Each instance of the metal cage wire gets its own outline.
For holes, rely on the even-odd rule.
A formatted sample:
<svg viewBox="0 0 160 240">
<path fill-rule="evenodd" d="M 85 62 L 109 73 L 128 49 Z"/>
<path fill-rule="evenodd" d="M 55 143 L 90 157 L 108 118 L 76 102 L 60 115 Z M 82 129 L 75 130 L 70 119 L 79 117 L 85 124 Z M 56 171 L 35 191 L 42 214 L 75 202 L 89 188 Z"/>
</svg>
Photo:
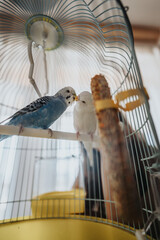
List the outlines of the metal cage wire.
<svg viewBox="0 0 160 240">
<path fill-rule="evenodd" d="M 64 38 L 62 44 L 56 49 L 49 51 L 45 51 L 49 85 L 49 94 L 51 95 L 64 86 L 70 85 L 80 92 L 85 89 L 90 91 L 90 80 L 95 74 L 100 73 L 104 75 L 109 83 L 113 97 L 118 92 L 135 88 L 143 88 L 143 85 L 134 49 L 134 44 L 132 30 L 126 11 L 119 0 L 107 0 L 103 1 L 89 0 L 67 0 L 63 1 L 23 0 L 1 0 L 0 5 L 0 85 L 1 93 L 0 97 L 1 121 L 35 99 L 37 96 L 28 79 L 29 67 L 27 48 L 29 41 L 25 32 L 26 23 L 31 17 L 43 15 L 48 16 L 55 20 L 63 28 Z M 115 203 L 110 199 L 105 199 L 103 195 L 102 182 L 103 172 L 100 168 L 100 153 L 94 148 L 94 167 L 89 166 L 85 150 L 78 142 L 18 137 L 13 137 L 0 143 L 0 219 L 2 223 L 16 221 L 20 219 L 53 218 L 78 218 L 107 223 L 131 231 L 135 231 L 135 225 L 131 220 L 126 227 L 125 223 L 120 224 L 118 217 L 117 211 L 115 220 L 112 213 Z M 124 130 L 126 146 L 131 157 L 131 161 L 134 166 L 135 177 L 138 191 L 141 201 L 144 223 L 158 206 L 154 202 L 151 186 L 151 177 L 157 169 L 159 158 L 159 143 L 150 112 L 147 98 L 145 104 L 130 112 L 123 113 L 121 120 L 126 126 Z M 35 66 L 33 76 L 41 92 L 45 93 L 45 68 L 43 60 L 43 48 L 33 47 L 33 57 Z M 72 122 L 72 113 L 70 109 L 53 125 L 53 129 L 63 131 L 73 131 Z M 53 195 L 51 199 L 45 198 L 41 201 L 35 197 L 48 192 L 56 192 L 59 191 L 72 191 L 72 196 L 61 199 Z M 158 229 L 155 221 L 147 233 L 158 239 Z M 108 214 L 105 207 L 105 203 L 109 205 L 111 210 L 111 219 L 107 219 Z M 153 163 L 157 163 L 156 168 L 151 168 Z M 66 208 L 71 209 L 66 215 Z M 105 187 L 109 189 L 109 183 Z M 82 189 L 86 191 L 85 195 Z M 85 200 L 85 206 L 82 205 Z M 133 96 L 130 100 L 134 100 Z"/>
</svg>

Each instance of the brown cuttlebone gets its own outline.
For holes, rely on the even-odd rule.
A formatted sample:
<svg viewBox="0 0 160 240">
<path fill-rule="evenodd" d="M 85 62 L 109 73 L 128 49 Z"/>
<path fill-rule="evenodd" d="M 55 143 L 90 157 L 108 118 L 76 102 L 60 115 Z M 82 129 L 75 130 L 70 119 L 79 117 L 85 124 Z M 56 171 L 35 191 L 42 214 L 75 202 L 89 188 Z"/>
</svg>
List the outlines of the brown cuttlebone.
<svg viewBox="0 0 160 240">
<path fill-rule="evenodd" d="M 107 217 L 113 220 L 117 220 L 117 215 L 119 221 L 127 223 L 133 223 L 133 220 L 136 225 L 141 221 L 141 209 L 135 180 L 133 174 L 133 172 L 129 164 L 129 156 L 127 150 L 123 133 L 119 124 L 118 113 L 118 109 L 112 108 L 108 108 L 101 111 L 96 110 L 96 116 L 97 114 L 100 135 L 101 151 L 102 158 L 101 162 L 103 174 L 103 188 L 105 199 L 114 201 L 116 206 L 116 210 L 110 202 L 106 203 Z M 91 79 L 91 87 L 94 103 L 95 104 L 97 100 L 106 99 L 111 99 L 110 89 L 106 80 L 103 75 L 97 75 Z"/>
</svg>

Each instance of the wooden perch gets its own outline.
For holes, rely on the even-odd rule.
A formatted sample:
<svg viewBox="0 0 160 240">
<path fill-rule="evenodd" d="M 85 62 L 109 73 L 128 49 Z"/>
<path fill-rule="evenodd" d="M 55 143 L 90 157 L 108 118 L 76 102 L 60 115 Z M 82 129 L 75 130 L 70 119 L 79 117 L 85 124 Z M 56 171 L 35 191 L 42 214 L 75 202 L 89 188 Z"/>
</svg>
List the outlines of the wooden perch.
<svg viewBox="0 0 160 240">
<path fill-rule="evenodd" d="M 102 180 L 104 192 L 105 199 L 111 201 L 115 202 L 116 209 L 118 213 L 118 218 L 120 222 L 126 222 L 124 223 L 133 222 L 137 226 L 142 221 L 141 210 L 138 193 L 133 171 L 129 163 L 129 157 L 125 141 L 124 135 L 120 127 L 119 123 L 118 114 L 118 110 L 112 107 L 101 110 L 96 109 L 96 114 L 98 119 L 98 123 L 100 135 L 101 150 L 102 162 L 101 160 L 104 176 Z M 99 100 L 108 99 L 112 99 L 109 86 L 104 76 L 100 75 L 96 75 L 91 81 L 91 86 L 94 103 L 96 108 L 96 102 Z M 116 220 L 116 213 L 106 201 L 107 217 L 112 220 Z M 109 184 L 109 188 L 105 187 Z"/>
<path fill-rule="evenodd" d="M 77 134 L 75 133 L 64 132 L 58 131 L 53 131 L 52 137 L 51 134 L 48 130 L 40 129 L 28 128 L 24 128 L 22 132 L 20 134 L 19 132 L 20 128 L 19 126 L 7 125 L 0 125 L 0 134 L 7 135 L 14 135 L 30 137 L 46 138 L 51 139 L 72 140 L 70 141 L 91 141 L 95 142 L 98 141 L 98 137 L 97 136 L 93 136 L 93 139 L 92 136 L 85 134 L 80 134 L 78 138 L 77 140 Z"/>
</svg>

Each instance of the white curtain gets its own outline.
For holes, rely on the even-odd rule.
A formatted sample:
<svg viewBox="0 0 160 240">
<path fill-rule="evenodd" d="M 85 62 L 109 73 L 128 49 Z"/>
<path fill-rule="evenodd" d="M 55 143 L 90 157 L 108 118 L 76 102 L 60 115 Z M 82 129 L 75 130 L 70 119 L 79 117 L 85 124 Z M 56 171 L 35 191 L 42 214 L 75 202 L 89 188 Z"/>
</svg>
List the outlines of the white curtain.
<svg viewBox="0 0 160 240">
<path fill-rule="evenodd" d="M 141 72 L 144 85 L 146 88 L 148 92 L 150 99 L 149 101 L 150 105 L 151 112 L 155 125 L 159 139 L 160 139 L 160 49 L 158 46 L 137 44 L 136 47 L 136 52 Z"/>
</svg>

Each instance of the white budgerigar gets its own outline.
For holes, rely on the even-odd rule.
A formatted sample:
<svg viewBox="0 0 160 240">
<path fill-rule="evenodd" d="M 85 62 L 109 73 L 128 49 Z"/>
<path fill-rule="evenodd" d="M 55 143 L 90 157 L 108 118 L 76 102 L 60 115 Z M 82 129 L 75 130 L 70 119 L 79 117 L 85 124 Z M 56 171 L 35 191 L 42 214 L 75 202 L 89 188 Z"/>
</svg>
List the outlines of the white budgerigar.
<svg viewBox="0 0 160 240">
<path fill-rule="evenodd" d="M 91 93 L 87 91 L 86 91 L 79 93 L 78 98 L 76 104 L 74 108 L 73 119 L 74 123 L 74 127 L 77 133 L 77 137 L 80 134 L 90 134 L 92 137 L 95 132 L 97 127 L 97 121 L 94 107 Z M 90 162 L 90 165 L 93 166 L 93 149 L 92 142 L 83 142 L 85 148 L 87 152 L 88 157 Z"/>
</svg>

